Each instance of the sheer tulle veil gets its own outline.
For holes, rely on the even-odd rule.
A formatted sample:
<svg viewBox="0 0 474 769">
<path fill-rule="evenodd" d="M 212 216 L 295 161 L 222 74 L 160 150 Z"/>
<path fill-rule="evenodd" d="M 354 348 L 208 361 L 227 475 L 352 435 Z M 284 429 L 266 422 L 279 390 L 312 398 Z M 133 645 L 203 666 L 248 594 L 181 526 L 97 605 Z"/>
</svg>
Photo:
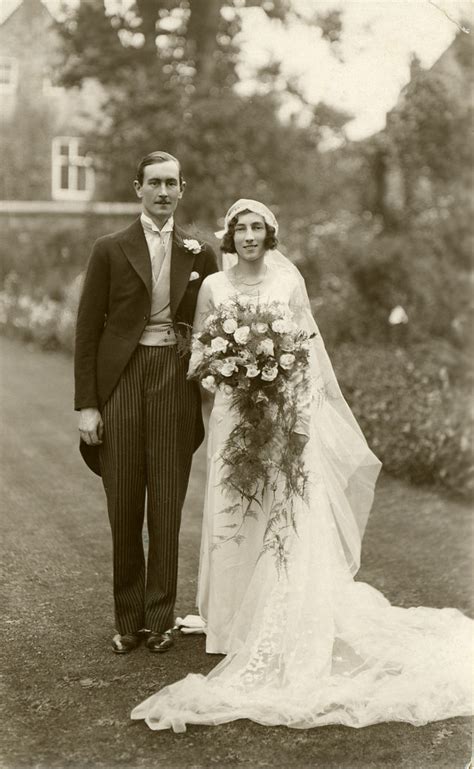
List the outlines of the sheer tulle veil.
<svg viewBox="0 0 474 769">
<path fill-rule="evenodd" d="M 303 277 L 297 267 L 277 248 L 266 252 L 265 261 L 270 271 L 283 281 L 289 277 L 299 285 L 291 308 L 301 328 L 311 335 L 311 349 L 310 362 L 313 393 L 312 408 L 312 432 L 321 449 L 308 459 L 309 464 L 318 464 L 318 475 L 322 475 L 330 492 L 332 512 L 348 567 L 354 576 L 360 565 L 361 543 L 374 497 L 375 486 L 382 464 L 371 451 L 353 414 L 342 394 L 320 332 L 311 310 L 311 306 Z M 275 229 L 276 220 L 269 219 L 266 207 L 259 203 L 257 212 Z M 223 267 L 228 270 L 236 261 L 236 254 L 223 254 Z M 243 201 L 242 205 L 247 207 L 254 206 L 255 201 Z M 314 440 L 308 450 L 314 448 Z"/>
</svg>

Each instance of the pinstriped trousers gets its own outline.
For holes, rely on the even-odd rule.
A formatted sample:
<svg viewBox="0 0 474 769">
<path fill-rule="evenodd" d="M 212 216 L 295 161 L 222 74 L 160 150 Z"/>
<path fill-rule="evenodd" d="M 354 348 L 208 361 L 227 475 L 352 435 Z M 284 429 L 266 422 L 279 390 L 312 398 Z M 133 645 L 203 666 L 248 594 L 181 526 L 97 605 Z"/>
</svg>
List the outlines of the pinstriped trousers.
<svg viewBox="0 0 474 769">
<path fill-rule="evenodd" d="M 144 628 L 160 633 L 174 625 L 173 611 L 176 595 L 178 563 L 178 542 L 182 508 L 187 488 L 194 446 L 195 425 L 198 403 L 194 385 L 186 380 L 187 361 L 180 357 L 175 346 L 153 347 L 139 345 L 103 410 L 104 436 L 100 451 L 101 470 L 106 496 L 113 543 L 113 576 L 116 628 L 120 634 L 132 633 Z M 146 565 L 142 535 L 146 500 L 149 542 L 148 561 Z"/>
</svg>

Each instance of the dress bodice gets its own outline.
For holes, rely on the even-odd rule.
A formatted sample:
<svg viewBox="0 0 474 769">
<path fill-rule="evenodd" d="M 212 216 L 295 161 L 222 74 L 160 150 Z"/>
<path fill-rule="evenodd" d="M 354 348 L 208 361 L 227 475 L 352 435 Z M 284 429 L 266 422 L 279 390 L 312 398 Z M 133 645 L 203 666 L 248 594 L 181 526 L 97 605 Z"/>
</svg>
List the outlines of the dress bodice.
<svg viewBox="0 0 474 769">
<path fill-rule="evenodd" d="M 245 296 L 253 301 L 261 303 L 270 302 L 280 302 L 292 308 L 298 285 L 297 281 L 289 276 L 283 282 L 277 272 L 269 269 L 262 282 L 255 286 L 244 287 L 233 282 L 229 271 L 222 271 L 209 276 L 205 281 L 210 290 L 212 304 L 216 306 L 237 297 Z"/>
</svg>

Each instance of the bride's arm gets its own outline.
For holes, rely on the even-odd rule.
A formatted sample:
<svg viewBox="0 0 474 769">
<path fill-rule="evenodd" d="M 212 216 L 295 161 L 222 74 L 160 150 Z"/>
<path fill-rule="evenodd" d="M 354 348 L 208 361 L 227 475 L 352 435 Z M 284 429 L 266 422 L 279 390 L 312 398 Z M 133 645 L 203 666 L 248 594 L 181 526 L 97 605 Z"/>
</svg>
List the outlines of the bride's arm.
<svg viewBox="0 0 474 769">
<path fill-rule="evenodd" d="M 309 438 L 310 432 L 312 402 L 313 398 L 311 384 L 311 377 L 308 370 L 298 370 L 293 377 L 293 385 L 297 393 L 297 417 L 293 433 L 297 442 L 303 447 Z M 312 326 L 308 321 L 309 301 L 303 281 L 297 281 L 291 295 L 289 304 L 292 311 L 293 319 L 297 324 L 299 329 L 304 330 L 310 337 L 314 330 Z"/>
<path fill-rule="evenodd" d="M 212 299 L 212 293 L 209 278 L 206 278 L 201 285 L 198 296 L 197 301 L 193 324 L 193 333 L 191 353 L 188 369 L 188 376 L 191 376 L 202 359 L 202 355 L 197 338 L 200 333 L 204 330 L 204 322 L 206 318 L 212 310 L 214 305 Z"/>
<path fill-rule="evenodd" d="M 214 306 L 212 298 L 212 291 L 209 277 L 204 280 L 199 290 L 193 324 L 193 336 L 194 336 L 202 332 L 204 328 L 204 322 L 206 317 L 212 310 Z"/>
</svg>

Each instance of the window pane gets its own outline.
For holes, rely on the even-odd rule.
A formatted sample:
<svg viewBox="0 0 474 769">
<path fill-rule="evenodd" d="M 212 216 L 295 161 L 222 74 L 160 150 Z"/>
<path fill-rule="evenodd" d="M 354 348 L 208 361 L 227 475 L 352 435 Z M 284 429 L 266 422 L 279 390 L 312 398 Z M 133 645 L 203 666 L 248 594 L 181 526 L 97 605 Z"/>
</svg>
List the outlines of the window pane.
<svg viewBox="0 0 474 769">
<path fill-rule="evenodd" d="M 69 170 L 68 166 L 62 166 L 61 169 L 61 175 L 60 188 L 65 190 L 70 188 L 69 187 Z"/>
<path fill-rule="evenodd" d="M 12 66 L 11 62 L 0 62 L 0 84 L 10 84 L 12 80 Z"/>
<path fill-rule="evenodd" d="M 60 144 L 59 150 L 59 154 L 63 157 L 68 158 L 69 156 L 70 146 L 69 142 L 65 142 Z"/>
<path fill-rule="evenodd" d="M 83 191 L 87 190 L 86 179 L 86 168 L 83 166 L 77 166 L 77 189 Z"/>
</svg>

